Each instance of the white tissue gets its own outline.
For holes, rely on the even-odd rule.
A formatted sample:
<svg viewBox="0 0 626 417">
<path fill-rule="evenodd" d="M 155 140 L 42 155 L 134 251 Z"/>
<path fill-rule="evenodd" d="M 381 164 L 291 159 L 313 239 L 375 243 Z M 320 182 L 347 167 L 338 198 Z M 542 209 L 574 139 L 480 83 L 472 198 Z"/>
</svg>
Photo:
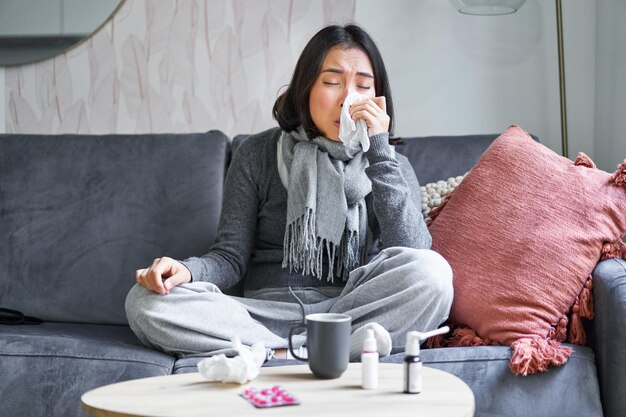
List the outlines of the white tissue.
<svg viewBox="0 0 626 417">
<path fill-rule="evenodd" d="M 360 144 L 365 152 L 369 151 L 370 144 L 367 127 L 367 125 L 364 120 L 360 119 L 355 123 L 350 116 L 349 112 L 350 106 L 355 102 L 366 98 L 368 97 L 355 93 L 350 93 L 344 101 L 341 113 L 339 132 L 339 137 L 341 141 L 345 146 L 354 148 Z"/>
<path fill-rule="evenodd" d="M 266 357 L 266 350 L 263 343 L 259 342 L 254 344 L 249 348 L 241 344 L 239 338 L 235 337 L 231 341 L 235 350 L 238 352 L 238 356 L 229 358 L 222 354 L 217 355 L 201 360 L 197 365 L 200 374 L 204 378 L 210 381 L 235 382 L 243 384 L 257 377 L 264 362 Z"/>
</svg>

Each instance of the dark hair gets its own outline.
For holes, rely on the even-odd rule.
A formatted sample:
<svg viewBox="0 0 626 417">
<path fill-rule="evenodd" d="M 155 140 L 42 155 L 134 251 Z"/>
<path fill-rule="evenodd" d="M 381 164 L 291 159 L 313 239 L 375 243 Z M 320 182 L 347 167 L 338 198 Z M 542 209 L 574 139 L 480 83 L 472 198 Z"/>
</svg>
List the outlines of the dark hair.
<svg viewBox="0 0 626 417">
<path fill-rule="evenodd" d="M 310 92 L 322 68 L 323 62 L 328 52 L 334 47 L 357 48 L 363 51 L 370 59 L 373 68 L 375 96 L 385 96 L 386 100 L 387 113 L 390 118 L 389 130 L 391 135 L 393 131 L 394 121 L 393 103 L 387 74 L 382 57 L 372 38 L 361 28 L 355 25 L 347 25 L 343 26 L 333 25 L 324 28 L 315 34 L 307 44 L 301 54 L 296 65 L 291 82 L 286 91 L 278 97 L 273 108 L 273 115 L 282 129 L 287 132 L 295 131 L 301 124 L 309 138 L 315 137 L 322 134 L 315 125 L 310 114 L 309 103 Z"/>
</svg>

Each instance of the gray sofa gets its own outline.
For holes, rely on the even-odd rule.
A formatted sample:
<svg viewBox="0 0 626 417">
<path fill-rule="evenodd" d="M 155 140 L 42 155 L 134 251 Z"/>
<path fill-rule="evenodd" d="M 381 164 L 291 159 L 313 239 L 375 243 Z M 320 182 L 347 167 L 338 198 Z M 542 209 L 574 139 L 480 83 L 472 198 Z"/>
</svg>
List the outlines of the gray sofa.
<svg viewBox="0 0 626 417">
<path fill-rule="evenodd" d="M 197 357 L 178 359 L 143 347 L 127 327 L 123 305 L 126 293 L 134 283 L 134 271 L 162 255 L 180 259 L 206 252 L 215 236 L 222 199 L 222 184 L 231 153 L 245 137 L 237 137 L 231 144 L 220 131 L 194 134 L 114 135 L 0 135 L 0 307 L 18 310 L 46 321 L 38 325 L 0 325 L 0 417 L 81 416 L 80 396 L 86 391 L 99 386 L 129 379 L 196 371 Z M 544 373 L 525 377 L 514 376 L 508 368 L 509 347 L 472 347 L 423 350 L 424 364 L 459 375 L 473 390 L 476 400 L 476 416 L 626 416 L 626 400 L 621 392 L 626 383 L 626 317 L 626 261 L 612 259 L 599 263 L 594 272 L 596 317 L 590 326 L 590 347 L 576 346 L 567 364 Z M 410 159 L 422 184 L 466 173 L 496 136 L 496 135 L 410 138 L 396 148 Z M 402 353 L 383 358 L 384 362 L 401 362 Z M 273 360 L 265 366 L 280 365 L 294 362 Z"/>
</svg>

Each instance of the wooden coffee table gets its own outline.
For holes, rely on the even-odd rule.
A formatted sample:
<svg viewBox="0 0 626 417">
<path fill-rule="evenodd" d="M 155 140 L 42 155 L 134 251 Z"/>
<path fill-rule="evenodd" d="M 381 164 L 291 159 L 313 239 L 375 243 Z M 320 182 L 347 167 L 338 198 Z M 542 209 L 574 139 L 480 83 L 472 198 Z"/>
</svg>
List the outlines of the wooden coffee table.
<svg viewBox="0 0 626 417">
<path fill-rule="evenodd" d="M 96 417 L 149 416 L 155 417 L 174 416 L 252 416 L 259 417 L 282 416 L 322 416 L 326 417 L 373 416 L 426 416 L 473 417 L 475 408 L 474 395 L 469 387 L 461 380 L 452 374 L 429 367 L 423 367 L 423 391 L 419 394 L 402 394 L 403 368 L 400 364 L 379 364 L 379 388 L 375 390 L 365 390 L 361 388 L 361 363 L 351 363 L 345 373 L 339 379 L 325 380 L 317 379 L 311 373 L 307 365 L 300 365 L 262 368 L 261 373 L 256 379 L 243 385 L 230 383 L 208 382 L 197 373 L 170 375 L 126 381 L 97 388 L 86 393 L 81 397 L 83 410 Z M 258 409 L 238 395 L 249 387 L 266 388 L 279 384 L 300 400 L 299 405 Z"/>
</svg>

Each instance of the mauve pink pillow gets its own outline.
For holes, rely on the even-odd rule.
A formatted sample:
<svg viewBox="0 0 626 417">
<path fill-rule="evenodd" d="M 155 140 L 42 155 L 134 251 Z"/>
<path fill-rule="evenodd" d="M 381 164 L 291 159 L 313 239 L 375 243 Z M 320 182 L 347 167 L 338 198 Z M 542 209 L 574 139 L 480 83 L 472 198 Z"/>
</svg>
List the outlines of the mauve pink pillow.
<svg viewBox="0 0 626 417">
<path fill-rule="evenodd" d="M 430 226 L 434 249 L 446 258 L 453 268 L 455 293 L 450 322 L 471 328 L 483 343 L 508 344 L 513 348 L 510 366 L 513 372 L 524 375 L 545 370 L 550 365 L 560 365 L 568 359 L 571 349 L 559 344 L 564 340 L 568 314 L 585 317 L 591 315 L 586 306 L 591 302 L 589 275 L 600 258 L 603 244 L 617 242 L 626 232 L 626 188 L 623 183 L 626 163 L 621 166 L 622 171 L 612 175 L 595 168 L 590 160 L 579 157 L 578 165 L 536 142 L 519 126 L 510 126 L 488 149 L 437 213 Z M 579 306 L 579 295 L 583 295 L 585 306 Z"/>
</svg>

